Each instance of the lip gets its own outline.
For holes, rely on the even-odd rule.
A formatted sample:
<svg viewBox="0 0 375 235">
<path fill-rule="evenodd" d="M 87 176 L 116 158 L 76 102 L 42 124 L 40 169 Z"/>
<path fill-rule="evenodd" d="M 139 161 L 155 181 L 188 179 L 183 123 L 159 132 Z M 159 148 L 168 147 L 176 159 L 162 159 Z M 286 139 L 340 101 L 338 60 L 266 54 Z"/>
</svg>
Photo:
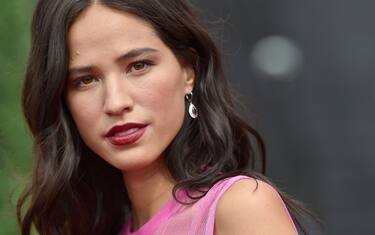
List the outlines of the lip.
<svg viewBox="0 0 375 235">
<path fill-rule="evenodd" d="M 113 127 L 106 133 L 105 137 L 114 145 L 128 145 L 133 143 L 137 141 L 142 136 L 145 131 L 147 124 L 133 123 L 127 123 L 123 125 L 117 125 Z M 128 134 L 122 135 L 115 135 L 120 132 L 124 132 L 129 130 L 133 128 L 137 128 L 139 129 L 135 131 Z"/>
</svg>

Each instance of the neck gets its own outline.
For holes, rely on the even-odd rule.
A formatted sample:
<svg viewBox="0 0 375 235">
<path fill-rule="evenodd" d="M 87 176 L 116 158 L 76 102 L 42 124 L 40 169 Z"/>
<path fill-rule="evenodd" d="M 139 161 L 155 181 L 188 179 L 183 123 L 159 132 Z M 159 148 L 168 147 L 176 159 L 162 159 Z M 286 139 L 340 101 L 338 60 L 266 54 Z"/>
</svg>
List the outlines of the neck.
<svg viewBox="0 0 375 235">
<path fill-rule="evenodd" d="M 157 162 L 148 167 L 140 170 L 123 172 L 123 177 L 130 201 L 131 201 L 132 213 L 133 230 L 137 230 L 141 226 L 153 217 L 163 206 L 166 202 L 172 198 L 172 189 L 175 183 L 165 166 L 161 162 Z"/>
</svg>

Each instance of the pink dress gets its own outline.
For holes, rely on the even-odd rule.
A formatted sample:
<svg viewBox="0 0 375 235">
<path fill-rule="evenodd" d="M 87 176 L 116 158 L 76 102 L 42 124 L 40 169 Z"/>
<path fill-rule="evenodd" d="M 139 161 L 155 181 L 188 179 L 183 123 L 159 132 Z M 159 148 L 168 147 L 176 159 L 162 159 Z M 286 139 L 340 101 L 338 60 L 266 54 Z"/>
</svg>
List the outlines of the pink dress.
<svg viewBox="0 0 375 235">
<path fill-rule="evenodd" d="M 169 201 L 146 223 L 137 230 L 131 233 L 131 227 L 132 221 L 130 219 L 119 234 L 122 235 L 196 235 L 214 235 L 214 225 L 216 206 L 221 196 L 237 181 L 241 179 L 248 179 L 248 176 L 239 175 L 237 176 L 225 179 L 218 182 L 209 190 L 205 196 L 193 204 L 188 206 L 180 204 L 173 198 Z M 188 200 L 187 195 L 180 190 L 177 195 L 180 200 Z M 291 218 L 284 204 L 284 207 L 288 214 L 291 221 Z"/>
</svg>

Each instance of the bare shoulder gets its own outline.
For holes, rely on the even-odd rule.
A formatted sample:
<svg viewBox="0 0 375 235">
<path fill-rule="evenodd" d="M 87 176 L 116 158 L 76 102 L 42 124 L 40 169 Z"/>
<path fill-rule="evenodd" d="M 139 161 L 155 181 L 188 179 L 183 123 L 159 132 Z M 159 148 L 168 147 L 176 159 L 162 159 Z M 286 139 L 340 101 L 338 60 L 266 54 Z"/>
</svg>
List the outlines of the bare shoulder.
<svg viewBox="0 0 375 235">
<path fill-rule="evenodd" d="M 275 189 L 270 185 L 260 180 L 250 179 L 241 179 L 233 184 L 221 197 L 217 205 L 215 219 L 215 235 L 224 235 L 229 234 L 233 235 L 246 234 L 259 234 L 266 235 L 271 234 L 288 235 L 297 234 L 293 223 L 290 218 L 282 200 Z"/>
</svg>

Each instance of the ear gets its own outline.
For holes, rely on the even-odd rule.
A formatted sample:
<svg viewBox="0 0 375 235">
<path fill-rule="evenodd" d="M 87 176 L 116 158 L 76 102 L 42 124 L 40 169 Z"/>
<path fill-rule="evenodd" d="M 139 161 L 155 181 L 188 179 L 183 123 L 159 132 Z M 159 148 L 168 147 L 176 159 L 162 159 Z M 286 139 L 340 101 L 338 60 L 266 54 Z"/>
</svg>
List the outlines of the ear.
<svg viewBox="0 0 375 235">
<path fill-rule="evenodd" d="M 192 65 L 188 64 L 185 64 L 183 70 L 184 78 L 185 94 L 191 93 L 194 87 L 195 77 L 195 70 L 194 70 Z"/>
</svg>

